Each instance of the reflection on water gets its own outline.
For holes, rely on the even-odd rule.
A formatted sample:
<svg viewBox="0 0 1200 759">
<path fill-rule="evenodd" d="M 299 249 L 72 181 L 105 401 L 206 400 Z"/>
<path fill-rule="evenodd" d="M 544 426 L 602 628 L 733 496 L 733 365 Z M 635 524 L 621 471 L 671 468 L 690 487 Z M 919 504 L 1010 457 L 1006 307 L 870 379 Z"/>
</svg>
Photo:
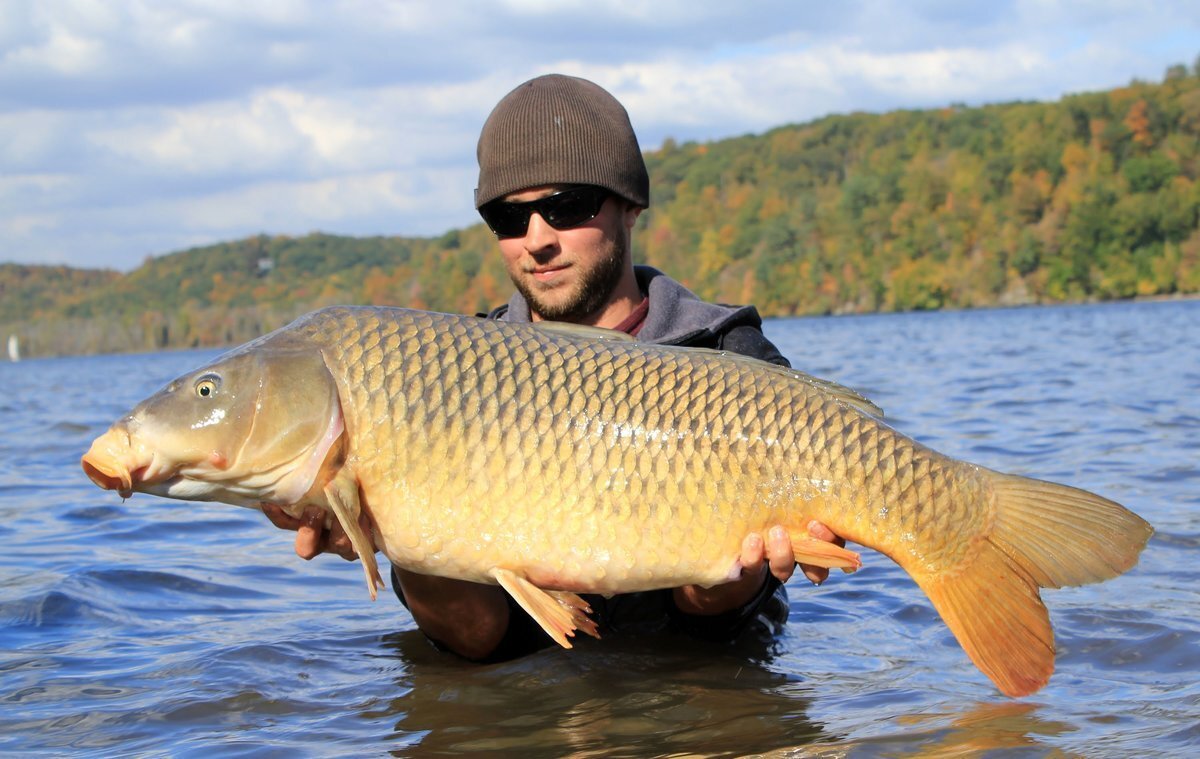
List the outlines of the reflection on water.
<svg viewBox="0 0 1200 759">
<path fill-rule="evenodd" d="M 255 513 L 221 505 L 172 502 L 138 495 L 125 502 L 88 484 L 77 464 L 89 441 L 128 406 L 204 357 L 196 353 L 31 361 L 0 368 L 0 753 L 175 756 L 519 754 L 526 756 L 973 756 L 986 751 L 1033 756 L 1187 755 L 1200 746 L 1200 487 L 1200 302 L 795 320 L 768 323 L 767 331 L 798 366 L 859 388 L 886 410 L 893 425 L 941 450 L 991 467 L 1084 486 L 1130 505 L 1158 530 L 1135 571 L 1110 583 L 1044 593 L 1057 629 L 1058 670 L 1047 688 L 1028 700 L 1006 700 L 974 669 L 913 583 L 890 561 L 868 550 L 863 571 L 813 588 L 793 579 L 790 622 L 778 640 L 725 648 L 661 637 L 585 639 L 572 651 L 548 650 L 516 662 L 479 667 L 434 652 L 393 599 L 368 602 L 357 567 L 328 556 L 307 564 L 291 555 L 290 540 Z"/>
<path fill-rule="evenodd" d="M 1037 756 L 1049 753 L 1049 747 L 1040 739 L 1072 732 L 1075 728 L 1065 723 L 1044 720 L 1037 716 L 1038 709 L 1035 705 L 1017 702 L 974 704 L 960 711 L 923 713 L 896 720 L 903 732 L 886 738 L 842 743 L 832 748 L 837 755 L 849 753 L 932 759 L 979 756 L 986 753 L 1003 751 L 1005 755 L 1013 755 L 1023 749 Z M 822 746 L 811 746 L 805 754 L 822 756 Z M 1060 755 L 1074 755 L 1055 751 Z"/>
<path fill-rule="evenodd" d="M 405 632 L 384 639 L 411 667 L 396 680 L 399 694 L 374 716 L 395 718 L 396 753 L 411 754 L 525 751 L 535 755 L 610 756 L 617 754 L 636 756 L 683 753 L 703 748 L 706 755 L 737 755 L 746 752 L 746 736 L 753 735 L 759 748 L 804 745 L 823 735 L 821 728 L 806 718 L 807 698 L 784 687 L 793 679 L 762 664 L 763 647 L 718 647 L 671 638 L 583 640 L 571 654 L 551 649 L 520 660 L 482 667 L 456 662 L 434 652 L 418 633 Z"/>
</svg>

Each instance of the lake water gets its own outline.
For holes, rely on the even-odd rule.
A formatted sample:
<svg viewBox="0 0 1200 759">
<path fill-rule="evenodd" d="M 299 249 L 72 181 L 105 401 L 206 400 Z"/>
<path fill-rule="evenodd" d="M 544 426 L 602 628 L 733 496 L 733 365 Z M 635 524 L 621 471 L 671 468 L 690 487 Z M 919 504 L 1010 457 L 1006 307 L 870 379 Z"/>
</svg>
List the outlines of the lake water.
<svg viewBox="0 0 1200 759">
<path fill-rule="evenodd" d="M 583 639 L 573 651 L 551 650 L 504 665 L 474 666 L 431 650 L 390 592 L 371 604 L 358 566 L 327 555 L 306 563 L 292 554 L 291 537 L 248 509 L 100 492 L 85 479 L 77 461 L 93 437 L 136 401 L 212 354 L 198 352 L 25 361 L 0 367 L 0 753 L 25 755 L 321 756 L 519 753 L 525 756 L 951 756 L 995 749 L 1006 755 L 1131 756 L 1200 754 L 1200 301 L 770 321 L 766 331 L 797 366 L 858 388 L 884 408 L 894 426 L 940 450 L 990 467 L 1082 486 L 1124 502 L 1158 529 L 1134 571 L 1104 584 L 1044 593 L 1057 630 L 1058 670 L 1047 688 L 1025 700 L 1006 699 L 972 666 L 914 584 L 889 560 L 868 550 L 863 571 L 813 588 L 799 578 L 790 583 L 791 620 L 775 642 L 718 648 L 674 639 Z"/>
</svg>

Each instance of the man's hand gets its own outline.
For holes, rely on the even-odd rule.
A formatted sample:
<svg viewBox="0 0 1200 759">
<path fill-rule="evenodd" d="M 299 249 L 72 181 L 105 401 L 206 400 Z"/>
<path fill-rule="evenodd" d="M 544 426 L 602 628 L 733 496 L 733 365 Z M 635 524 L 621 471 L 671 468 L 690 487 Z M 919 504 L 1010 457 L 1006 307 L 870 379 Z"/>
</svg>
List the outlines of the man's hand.
<svg viewBox="0 0 1200 759">
<path fill-rule="evenodd" d="M 329 529 L 325 530 L 326 510 L 316 506 L 307 506 L 298 519 L 288 515 L 279 505 L 264 503 L 261 510 L 273 524 L 280 528 L 298 531 L 295 542 L 295 551 L 302 559 L 309 560 L 324 552 L 332 552 L 349 561 L 357 560 L 358 555 L 340 522 L 334 519 Z M 360 510 L 359 524 L 367 540 L 372 540 L 372 526 L 365 510 Z"/>
<path fill-rule="evenodd" d="M 769 530 L 765 540 L 760 533 L 752 533 L 744 539 L 740 559 L 742 574 L 740 579 L 710 588 L 692 585 L 674 589 L 674 599 L 677 606 L 685 614 L 714 615 L 742 607 L 759 592 L 769 572 L 782 582 L 786 582 L 795 572 L 796 562 L 789 534 L 782 526 L 776 525 Z M 845 541 L 819 522 L 813 519 L 808 526 L 809 536 L 844 547 Z M 818 585 L 828 578 L 828 568 L 800 564 L 802 571 L 809 580 Z"/>
</svg>

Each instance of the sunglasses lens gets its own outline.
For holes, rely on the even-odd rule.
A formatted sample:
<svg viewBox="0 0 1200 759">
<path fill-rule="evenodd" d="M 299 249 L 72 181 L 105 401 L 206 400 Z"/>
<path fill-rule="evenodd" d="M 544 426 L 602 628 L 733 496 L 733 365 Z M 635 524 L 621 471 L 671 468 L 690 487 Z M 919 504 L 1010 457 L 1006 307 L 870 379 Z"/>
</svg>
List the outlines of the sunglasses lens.
<svg viewBox="0 0 1200 759">
<path fill-rule="evenodd" d="M 527 230 L 531 209 L 528 204 L 510 203 L 499 201 L 494 201 L 481 207 L 479 211 L 486 224 L 498 237 L 516 237 L 523 236 Z"/>
<path fill-rule="evenodd" d="M 583 223 L 595 217 L 599 211 L 605 196 L 603 191 L 592 187 L 583 187 L 562 192 L 548 197 L 543 200 L 544 205 L 540 212 L 547 222 L 556 229 L 567 229 Z"/>
<path fill-rule="evenodd" d="M 537 200 L 521 203 L 513 203 L 496 200 L 481 207 L 479 211 L 486 224 L 498 237 L 520 237 L 526 234 L 531 213 L 536 212 L 549 224 L 556 229 L 563 230 L 577 226 L 595 217 L 599 212 L 608 194 L 602 187 L 582 186 L 569 189 Z"/>
</svg>

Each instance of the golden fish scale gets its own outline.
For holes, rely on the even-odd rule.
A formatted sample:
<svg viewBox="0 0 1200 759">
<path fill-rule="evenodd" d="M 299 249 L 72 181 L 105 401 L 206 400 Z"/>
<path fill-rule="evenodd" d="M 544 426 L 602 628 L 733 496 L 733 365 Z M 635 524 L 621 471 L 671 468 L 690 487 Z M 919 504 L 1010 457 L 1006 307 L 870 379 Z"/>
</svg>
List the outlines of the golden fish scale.
<svg viewBox="0 0 1200 759">
<path fill-rule="evenodd" d="M 324 348 L 336 372 L 352 448 L 350 460 L 388 556 L 411 569 L 483 581 L 492 567 L 518 568 L 539 585 L 581 591 L 619 592 L 725 579 L 746 533 L 780 523 L 801 536 L 809 519 L 817 518 L 848 539 L 941 571 L 956 566 L 973 545 L 956 537 L 980 534 L 992 511 L 974 468 L 932 452 L 822 390 L 756 362 L 724 360 L 710 354 L 617 340 L 594 341 L 547 330 L 403 309 L 329 309 L 314 315 L 302 329 Z"/>
</svg>

